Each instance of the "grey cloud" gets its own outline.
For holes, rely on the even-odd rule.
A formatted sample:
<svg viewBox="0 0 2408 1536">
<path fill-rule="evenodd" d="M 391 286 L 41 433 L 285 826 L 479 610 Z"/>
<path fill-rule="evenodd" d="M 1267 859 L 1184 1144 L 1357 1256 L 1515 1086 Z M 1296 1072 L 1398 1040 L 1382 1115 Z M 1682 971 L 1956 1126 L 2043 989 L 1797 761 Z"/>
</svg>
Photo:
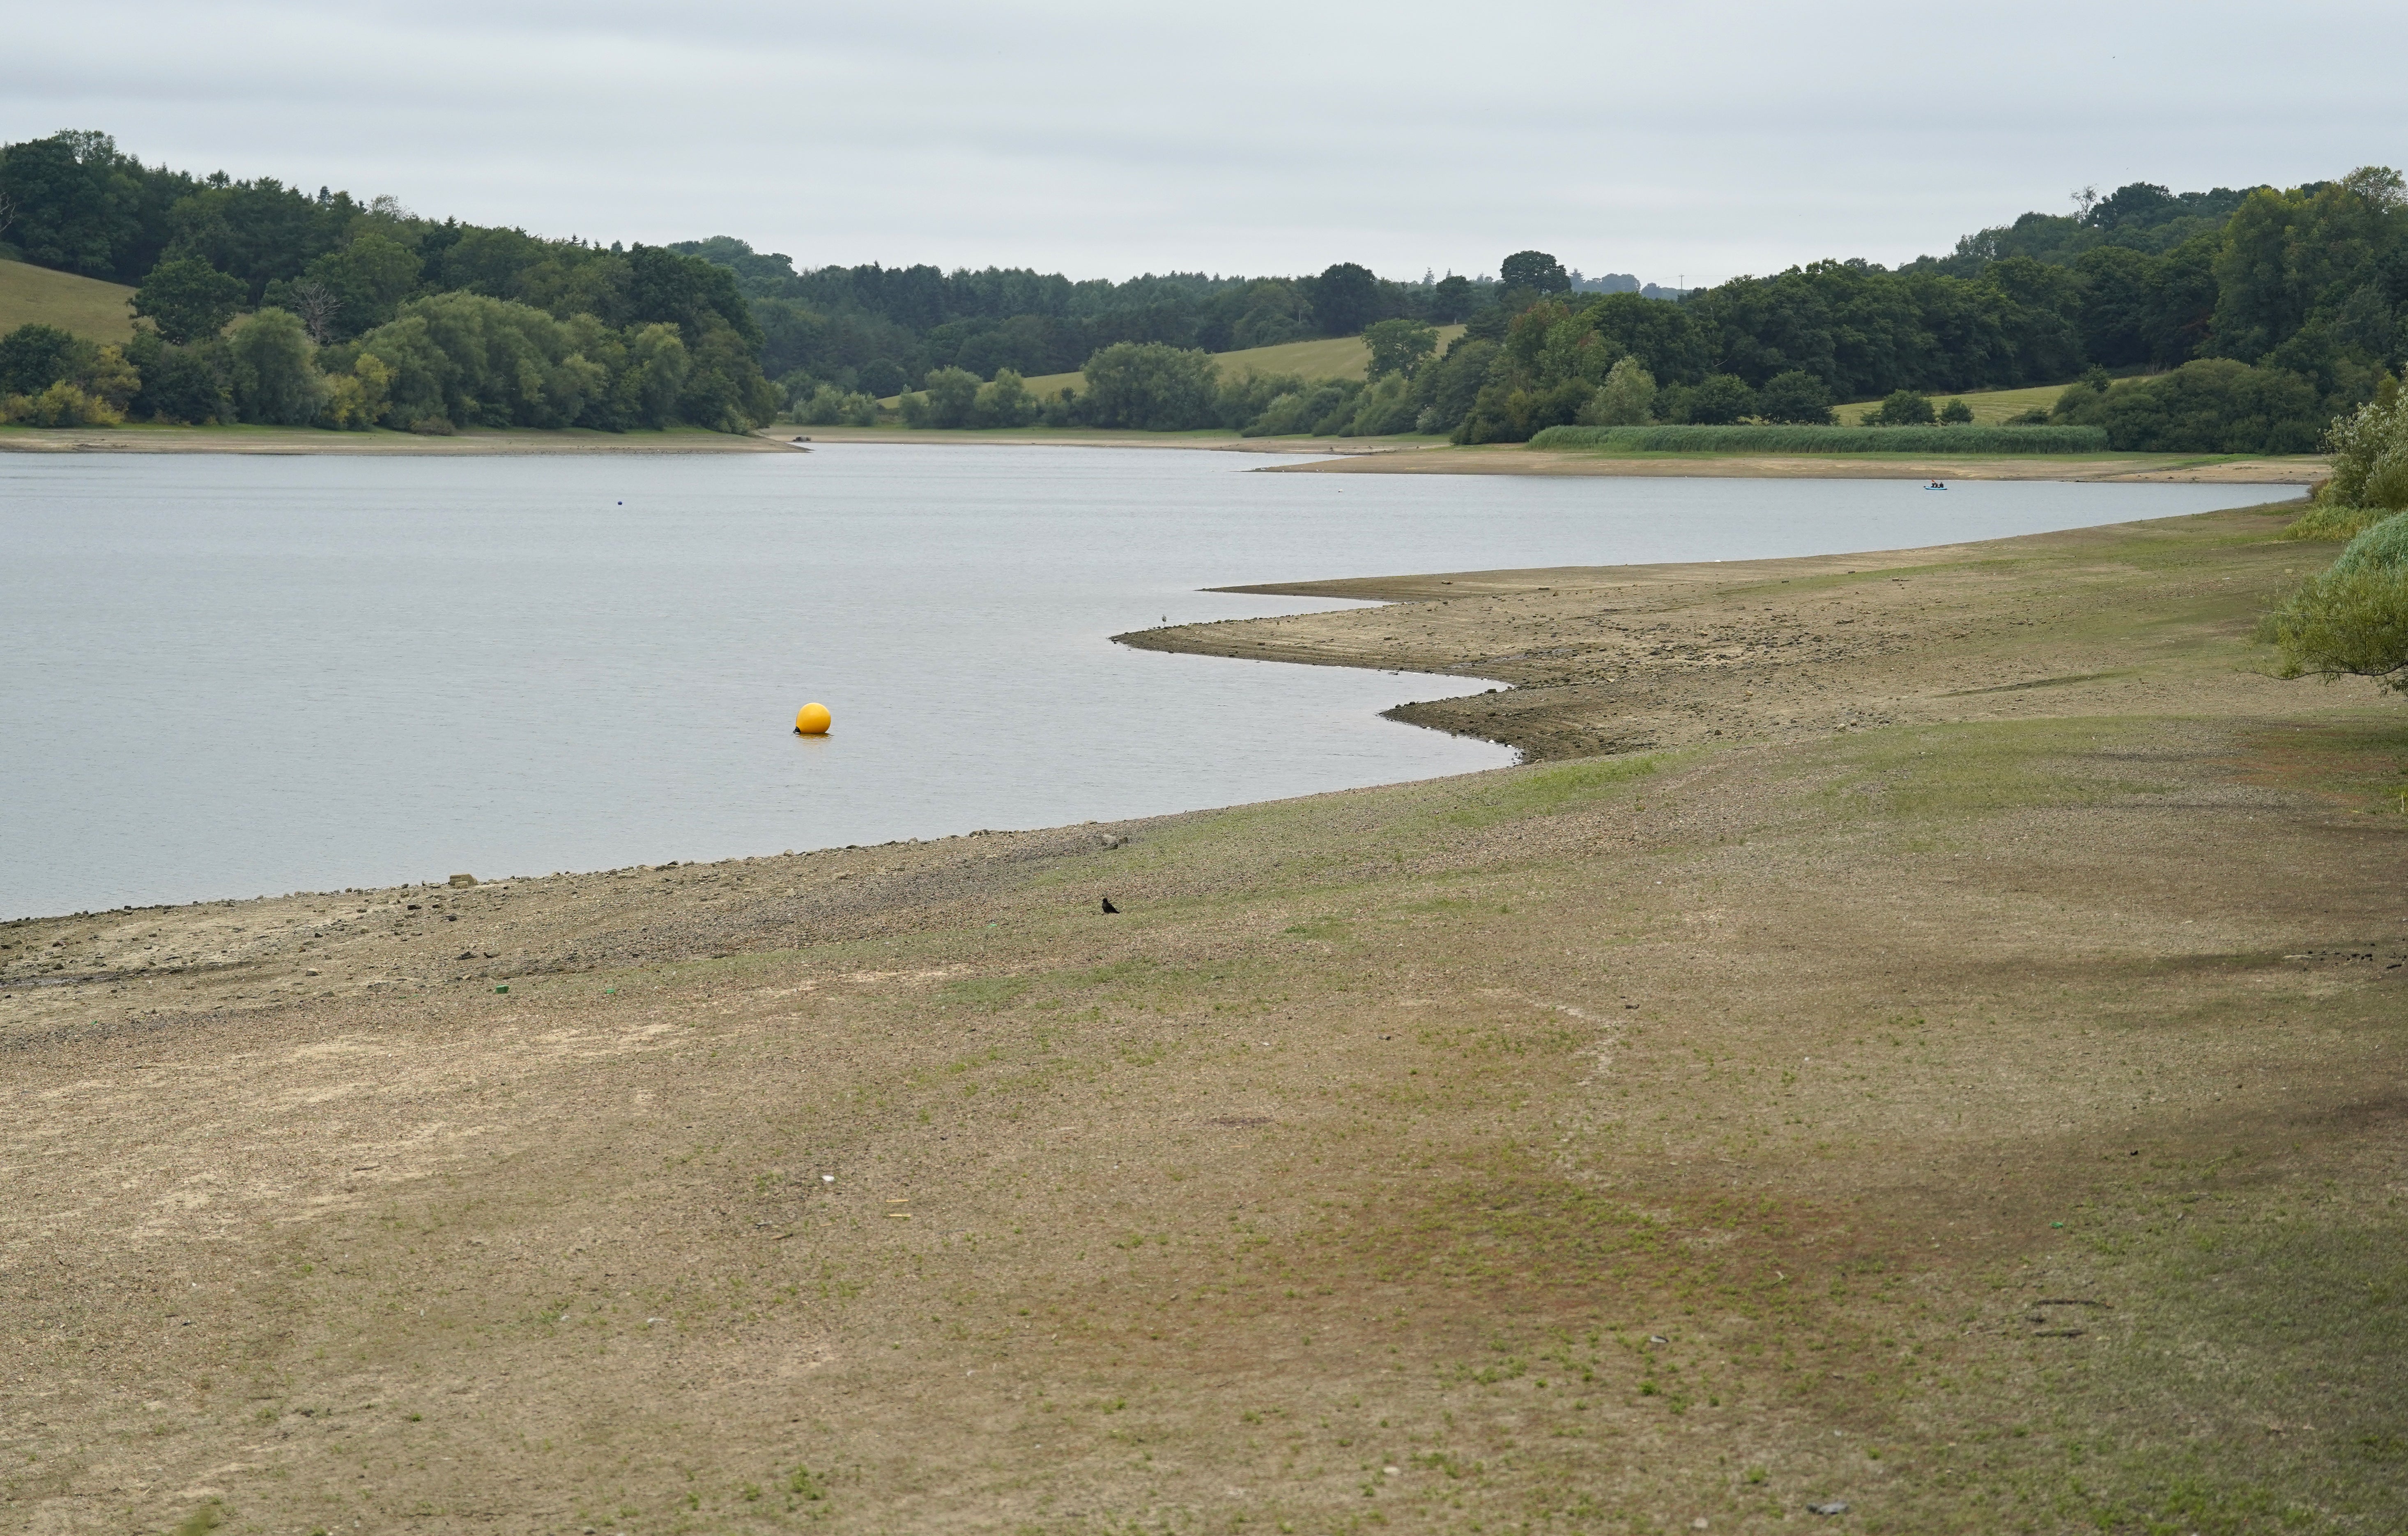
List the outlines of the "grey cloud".
<svg viewBox="0 0 2408 1536">
<path fill-rule="evenodd" d="M 2031 208 L 2060 208 L 2072 186 L 2145 179 L 2186 187 L 2318 179 L 2398 152 L 2404 109 L 2389 77 L 2408 30 L 2398 7 L 2350 4 L 1947 7 L 1929 5 L 1371 5 L 1183 7 L 727 4 L 703 11 L 635 4 L 171 5 L 118 0 L 47 9 L 10 0 L 0 59 L 0 137 L 99 126 L 150 161 L 397 194 L 419 210 L 610 240 L 733 233 L 798 260 L 1025 265 L 1111 277 L 1149 270 L 1296 271 L 1353 258 L 1392 274 L 1493 269 L 1502 251 L 1536 243 L 1585 268 L 1700 280 L 1843 254 L 1899 261 Z"/>
</svg>

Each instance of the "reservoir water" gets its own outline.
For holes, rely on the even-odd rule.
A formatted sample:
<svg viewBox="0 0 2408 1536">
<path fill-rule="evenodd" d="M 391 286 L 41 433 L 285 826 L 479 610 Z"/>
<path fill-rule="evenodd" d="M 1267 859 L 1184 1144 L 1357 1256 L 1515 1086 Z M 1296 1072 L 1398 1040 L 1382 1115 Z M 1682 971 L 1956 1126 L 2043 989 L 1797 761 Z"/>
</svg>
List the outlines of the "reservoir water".
<svg viewBox="0 0 2408 1536">
<path fill-rule="evenodd" d="M 1208 593 L 1210 585 L 1434 570 L 1771 556 L 1899 547 L 2244 506 L 2283 495 L 2271 487 L 1962 482 L 1942 495 L 1910 482 L 1263 474 L 1255 455 L 1212 452 L 824 445 L 811 454 L 439 458 L 0 454 L 0 917 L 221 897 L 716 857 L 1167 812 L 1505 765 L 1506 750 L 1380 720 L 1383 708 L 1485 686 L 1474 681 L 1131 652 L 1107 637 L 1153 624 L 1343 606 Z M 830 705 L 837 728 L 822 740 L 789 732 L 805 700 Z"/>
</svg>

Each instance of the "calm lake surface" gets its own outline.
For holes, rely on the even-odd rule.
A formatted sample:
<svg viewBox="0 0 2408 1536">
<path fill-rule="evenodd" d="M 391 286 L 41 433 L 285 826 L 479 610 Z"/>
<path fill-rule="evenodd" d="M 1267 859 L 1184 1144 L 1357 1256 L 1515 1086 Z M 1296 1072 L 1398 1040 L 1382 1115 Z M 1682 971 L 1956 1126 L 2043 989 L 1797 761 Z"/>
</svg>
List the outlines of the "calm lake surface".
<svg viewBox="0 0 2408 1536">
<path fill-rule="evenodd" d="M 488 878 L 1130 817 L 1503 766 L 1507 751 L 1377 719 L 1396 702 L 1474 690 L 1476 682 L 1131 652 L 1106 637 L 1145 625 L 1343 606 L 1202 593 L 1208 585 L 1430 570 L 1770 556 L 1898 547 L 2251 505 L 2284 494 L 2266 487 L 1961 482 L 1943 495 L 1897 481 L 1311 476 L 1254 473 L 1263 460 L 1236 452 L 825 445 L 809 455 L 452 459 L 0 454 L 0 917 L 441 878 L 462 869 Z M 813 698 L 832 707 L 835 733 L 816 741 L 791 735 L 794 710 Z"/>
</svg>

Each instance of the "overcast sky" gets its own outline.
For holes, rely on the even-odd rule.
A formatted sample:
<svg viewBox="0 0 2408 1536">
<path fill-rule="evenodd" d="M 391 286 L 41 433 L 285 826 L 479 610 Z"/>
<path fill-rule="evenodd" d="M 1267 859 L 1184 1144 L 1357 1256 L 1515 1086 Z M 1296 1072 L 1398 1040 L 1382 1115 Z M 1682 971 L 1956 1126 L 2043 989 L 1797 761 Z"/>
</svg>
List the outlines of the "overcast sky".
<svg viewBox="0 0 2408 1536">
<path fill-rule="evenodd" d="M 377 4 L 0 2 L 0 140 L 97 127 L 148 162 L 396 196 L 417 211 L 566 237 L 657 241 L 728 233 L 810 266 L 862 262 L 1023 266 L 1094 278 L 1173 269 L 1287 274 L 1352 259 L 1391 277 L 1493 272 L 1503 253 L 1535 245 L 1584 270 L 1696 284 L 1835 255 L 1898 263 L 2029 208 L 2063 211 L 2073 188 L 2149 179 L 2181 189 L 2324 179 L 2368 162 L 2408 165 L 2408 4 L 2057 3 L 1420 5 L 851 4 L 493 0 Z"/>
</svg>

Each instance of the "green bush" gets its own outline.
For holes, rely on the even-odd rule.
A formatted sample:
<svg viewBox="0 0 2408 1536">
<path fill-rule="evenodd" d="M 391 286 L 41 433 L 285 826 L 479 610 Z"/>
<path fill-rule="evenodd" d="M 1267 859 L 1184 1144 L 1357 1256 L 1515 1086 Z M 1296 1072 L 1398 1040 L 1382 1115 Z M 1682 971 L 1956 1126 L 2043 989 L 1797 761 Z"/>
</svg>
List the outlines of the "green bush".
<svg viewBox="0 0 2408 1536">
<path fill-rule="evenodd" d="M 2372 678 L 2398 691 L 2408 692 L 2408 512 L 2391 516 L 2358 534 L 2328 570 L 2310 579 L 2262 620 L 2258 638 L 2278 647 L 2278 676 L 2315 675 L 2329 681 L 2347 675 Z"/>
<path fill-rule="evenodd" d="M 1931 424 L 1934 421 L 1934 411 L 1929 397 L 1918 392 L 1901 388 L 1891 393 L 1883 400 L 1879 408 L 1866 418 L 1870 424 L 1887 427 L 1907 427 Z"/>
<path fill-rule="evenodd" d="M 1088 388 L 1081 402 L 1090 425 L 1176 432 L 1219 424 L 1216 365 L 1201 349 L 1182 349 L 1161 343 L 1118 342 L 1102 349 L 1088 359 L 1082 370 Z"/>
<path fill-rule="evenodd" d="M 826 426 L 835 425 L 870 426 L 876 423 L 877 403 L 865 394 L 845 392 L 831 384 L 823 383 L 816 386 L 810 395 L 796 404 L 794 410 L 795 421 L 803 424 Z"/>
<path fill-rule="evenodd" d="M 1593 449 L 1627 452 L 1830 453 L 2063 454 L 2100 452 L 2108 447 L 2106 431 L 2095 426 L 2053 426 L 1851 427 L 1795 425 L 1663 425 L 1595 427 L 1555 426 L 1535 435 L 1529 446 L 1545 449 Z"/>
<path fill-rule="evenodd" d="M 2385 515 L 2408 510 L 2408 403 L 2396 380 L 2385 378 L 2374 400 L 2332 423 L 2325 439 L 2335 454 L 2332 477 L 2317 491 L 2317 511 L 2328 513 L 2327 521 L 2336 525 L 2326 537 L 2336 537 L 2380 521 Z M 2355 524 L 2345 530 L 2338 524 Z"/>
<path fill-rule="evenodd" d="M 2284 368 L 2250 366 L 2229 358 L 2192 361 L 2168 373 L 2100 390 L 2096 380 L 2068 387 L 2057 403 L 2051 420 L 2063 424 L 2098 424 L 2107 429 L 2111 447 L 2119 452 L 2253 454 L 2312 452 L 2331 414 L 2308 379 Z"/>
<path fill-rule="evenodd" d="M 1803 370 L 1792 369 L 1773 376 L 1757 393 L 1758 413 L 1766 422 L 1791 424 L 1835 425 L 1832 396 L 1828 385 L 1820 377 Z"/>
<path fill-rule="evenodd" d="M 2408 514 L 2396 514 L 2374 524 L 2353 538 L 2329 570 L 2334 575 L 2367 569 L 2408 569 Z"/>
<path fill-rule="evenodd" d="M 51 427 L 75 426 L 114 426 L 122 423 L 124 416 L 104 398 L 96 397 L 74 384 L 61 380 L 32 395 L 17 395 L 0 398 L 0 422 Z"/>
</svg>

